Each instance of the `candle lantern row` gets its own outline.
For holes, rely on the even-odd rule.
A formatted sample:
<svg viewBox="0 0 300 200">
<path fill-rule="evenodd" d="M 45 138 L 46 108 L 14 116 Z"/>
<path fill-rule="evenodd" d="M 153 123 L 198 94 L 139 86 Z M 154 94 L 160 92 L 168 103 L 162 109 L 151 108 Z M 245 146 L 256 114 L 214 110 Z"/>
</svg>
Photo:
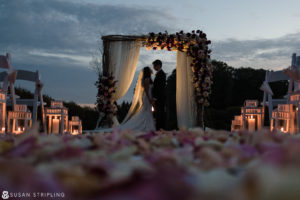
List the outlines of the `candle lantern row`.
<svg viewBox="0 0 300 200">
<path fill-rule="evenodd" d="M 0 89 L 0 117 L 1 115 L 0 122 L 0 133 L 3 134 L 5 133 L 6 128 L 5 124 L 6 120 L 6 92 L 4 90 Z"/>
<path fill-rule="evenodd" d="M 61 101 L 52 101 L 51 103 L 51 107 L 45 109 L 45 111 L 47 122 L 47 126 L 48 132 L 49 134 L 53 133 L 58 134 L 58 133 L 62 134 L 67 132 L 68 130 L 68 109 L 63 106 L 63 102 Z"/>
<path fill-rule="evenodd" d="M 82 133 L 82 122 L 79 118 L 78 116 L 73 116 L 71 121 L 69 121 L 69 133 L 73 135 L 83 134 Z"/>
<path fill-rule="evenodd" d="M 257 100 L 246 100 L 243 107 L 241 109 L 241 115 L 239 116 L 235 116 L 235 118 L 236 119 L 232 120 L 231 130 L 234 131 L 236 131 L 242 129 L 246 129 L 251 132 L 261 129 L 262 125 L 263 127 L 264 117 L 264 108 L 259 106 Z"/>
<path fill-rule="evenodd" d="M 7 122 L 8 128 L 8 132 L 16 134 L 20 134 L 22 133 L 32 125 L 32 121 L 31 112 L 27 109 L 27 105 L 15 105 L 15 111 L 9 111 L 8 114 L 8 118 Z"/>
</svg>

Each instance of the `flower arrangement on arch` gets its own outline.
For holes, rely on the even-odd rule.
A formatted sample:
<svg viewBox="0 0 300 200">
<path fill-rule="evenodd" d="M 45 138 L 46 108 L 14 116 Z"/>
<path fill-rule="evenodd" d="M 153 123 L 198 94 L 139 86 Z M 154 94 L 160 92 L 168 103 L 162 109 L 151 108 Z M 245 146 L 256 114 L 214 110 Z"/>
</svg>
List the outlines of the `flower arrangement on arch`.
<svg viewBox="0 0 300 200">
<path fill-rule="evenodd" d="M 116 91 L 116 85 L 117 81 L 115 81 L 114 76 L 111 75 L 107 77 L 102 75 L 101 77 L 100 75 L 99 81 L 96 82 L 96 86 L 98 87 L 97 102 L 97 108 L 99 112 L 104 114 L 105 117 L 109 117 L 116 116 L 117 112 L 117 106 L 116 102 L 111 100 L 112 96 Z"/>
<path fill-rule="evenodd" d="M 162 50 L 164 49 L 170 51 L 179 50 L 177 51 L 187 52 L 188 56 L 192 57 L 192 61 L 191 66 L 193 74 L 193 83 L 195 87 L 195 93 L 196 101 L 198 105 L 209 106 L 209 96 L 211 92 L 212 78 L 212 67 L 210 61 L 210 56 L 211 50 L 207 47 L 212 42 L 206 38 L 206 34 L 199 30 L 195 31 L 194 30 L 190 33 L 185 33 L 182 31 L 178 32 L 175 34 L 168 34 L 168 32 L 155 34 L 156 33 L 150 33 L 143 45 L 149 50 L 151 49 L 156 50 Z"/>
</svg>

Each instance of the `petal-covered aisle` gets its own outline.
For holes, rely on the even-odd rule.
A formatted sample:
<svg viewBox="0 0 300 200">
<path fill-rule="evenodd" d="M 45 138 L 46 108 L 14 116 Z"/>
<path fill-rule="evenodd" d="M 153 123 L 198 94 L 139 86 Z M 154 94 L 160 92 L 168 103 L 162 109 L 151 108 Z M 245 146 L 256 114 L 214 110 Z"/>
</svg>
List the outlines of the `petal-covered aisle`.
<svg viewBox="0 0 300 200">
<path fill-rule="evenodd" d="M 257 199 L 300 199 L 300 193 L 298 189 L 300 185 L 300 136 L 295 136 L 271 133 L 267 130 L 251 134 L 247 132 L 233 133 L 222 131 L 203 132 L 199 130 L 186 131 L 137 133 L 129 132 L 116 132 L 104 134 L 87 134 L 79 136 L 33 135 L 28 132 L 20 136 L 1 135 L 0 144 L 0 188 L 12 192 L 43 192 L 64 193 L 66 199 L 173 199 L 234 199 L 238 200 Z"/>
</svg>

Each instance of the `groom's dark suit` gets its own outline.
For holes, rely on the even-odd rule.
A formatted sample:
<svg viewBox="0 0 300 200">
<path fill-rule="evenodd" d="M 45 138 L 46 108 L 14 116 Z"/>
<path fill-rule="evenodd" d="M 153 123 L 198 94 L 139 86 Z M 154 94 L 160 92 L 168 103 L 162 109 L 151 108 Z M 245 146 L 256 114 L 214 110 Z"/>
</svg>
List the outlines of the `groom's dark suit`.
<svg viewBox="0 0 300 200">
<path fill-rule="evenodd" d="M 160 129 L 164 129 L 165 119 L 165 97 L 166 79 L 166 75 L 162 69 L 161 69 L 157 72 L 153 85 L 153 89 L 152 94 L 153 92 L 153 97 L 155 100 L 155 111 L 154 115 L 156 120 L 156 129 L 158 130 Z"/>
</svg>

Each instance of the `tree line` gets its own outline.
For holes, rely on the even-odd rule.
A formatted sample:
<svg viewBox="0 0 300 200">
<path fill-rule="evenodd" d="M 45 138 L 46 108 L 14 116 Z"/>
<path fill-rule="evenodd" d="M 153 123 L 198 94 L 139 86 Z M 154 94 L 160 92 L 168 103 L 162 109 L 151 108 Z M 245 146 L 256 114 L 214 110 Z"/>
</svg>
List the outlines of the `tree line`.
<svg viewBox="0 0 300 200">
<path fill-rule="evenodd" d="M 205 109 L 204 121 L 206 126 L 215 129 L 219 129 L 230 130 L 231 122 L 235 115 L 239 115 L 241 112 L 241 107 L 246 99 L 263 101 L 263 92 L 259 89 L 265 79 L 266 70 L 262 69 L 257 69 L 246 67 L 235 68 L 228 66 L 225 62 L 213 60 L 212 62 L 213 68 L 213 80 L 212 91 L 210 97 L 210 106 Z M 177 129 L 176 110 L 176 70 L 174 70 L 172 74 L 168 77 L 166 89 L 167 95 L 167 101 L 166 105 L 167 109 L 167 115 L 166 113 L 167 120 L 166 129 Z M 270 83 L 270 86 L 274 94 L 273 98 L 283 98 L 283 96 L 287 94 L 288 82 L 286 81 L 278 81 L 280 82 Z M 265 124 L 268 124 L 267 118 Z M 267 108 L 265 112 L 268 112 Z"/>
</svg>

